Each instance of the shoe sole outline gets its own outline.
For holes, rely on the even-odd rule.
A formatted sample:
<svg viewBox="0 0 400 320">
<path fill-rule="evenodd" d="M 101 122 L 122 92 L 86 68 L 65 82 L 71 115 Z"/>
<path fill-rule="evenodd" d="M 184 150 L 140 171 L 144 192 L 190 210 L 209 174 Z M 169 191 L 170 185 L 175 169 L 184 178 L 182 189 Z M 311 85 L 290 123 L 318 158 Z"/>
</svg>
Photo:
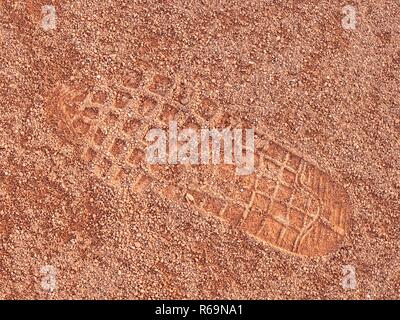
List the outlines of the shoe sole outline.
<svg viewBox="0 0 400 320">
<path fill-rule="evenodd" d="M 256 166 L 253 174 L 246 176 L 236 176 L 232 165 L 211 165 L 205 170 L 203 165 L 190 166 L 190 171 L 201 177 L 204 171 L 216 178 L 221 177 L 216 183 L 208 181 L 204 184 L 191 183 L 187 185 L 179 182 L 171 184 L 160 165 L 150 165 L 144 161 L 144 150 L 148 143 L 144 139 L 147 131 L 153 128 L 165 128 L 171 119 L 177 120 L 179 126 L 207 127 L 212 128 L 227 125 L 234 127 L 244 122 L 220 113 L 214 101 L 209 98 L 200 98 L 199 83 L 195 81 L 186 81 L 175 75 L 167 75 L 142 66 L 118 83 L 106 84 L 85 88 L 74 88 L 61 85 L 54 90 L 46 104 L 46 108 L 50 117 L 57 121 L 56 128 L 58 134 L 76 148 L 82 160 L 96 176 L 115 188 L 128 188 L 134 194 L 142 193 L 152 186 L 165 199 L 181 204 L 186 203 L 203 213 L 220 219 L 250 236 L 275 248 L 291 254 L 308 257 L 325 255 L 335 250 L 345 236 L 351 210 L 348 197 L 343 187 L 333 180 L 330 176 L 295 152 L 284 147 L 265 134 L 256 131 L 255 152 Z M 227 181 L 233 181 L 240 187 L 232 189 L 232 183 L 228 188 L 224 187 Z M 154 180 L 163 182 L 163 187 L 154 187 Z M 201 106 L 198 113 L 193 106 Z M 171 168 L 181 167 L 186 165 L 175 165 Z"/>
</svg>

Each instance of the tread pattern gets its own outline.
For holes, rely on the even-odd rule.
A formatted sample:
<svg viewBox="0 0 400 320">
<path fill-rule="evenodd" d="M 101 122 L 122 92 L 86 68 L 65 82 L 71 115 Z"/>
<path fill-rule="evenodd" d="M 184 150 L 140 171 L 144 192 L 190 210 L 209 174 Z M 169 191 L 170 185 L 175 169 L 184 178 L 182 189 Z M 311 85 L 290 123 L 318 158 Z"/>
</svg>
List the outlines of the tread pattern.
<svg viewBox="0 0 400 320">
<path fill-rule="evenodd" d="M 117 188 L 126 188 L 135 193 L 140 193 L 152 188 L 165 198 L 180 203 L 185 201 L 203 212 L 219 218 L 252 236 L 282 250 L 302 256 L 319 256 L 333 251 L 344 237 L 350 210 L 346 191 L 326 174 L 294 152 L 286 149 L 262 133 L 256 131 L 255 172 L 248 176 L 237 176 L 233 165 L 186 166 L 182 165 L 169 166 L 149 165 L 144 161 L 146 143 L 145 138 L 147 131 L 153 128 L 167 128 L 169 121 L 175 119 L 180 127 L 200 128 L 237 127 L 250 128 L 230 114 L 222 114 L 213 99 L 200 97 L 198 83 L 182 80 L 177 76 L 166 75 L 142 68 L 133 71 L 119 83 L 87 88 L 80 87 L 76 88 L 61 86 L 57 88 L 48 103 L 49 114 L 57 119 L 57 129 L 68 142 L 76 146 L 82 160 L 96 176 Z M 181 173 L 195 178 L 183 181 L 178 178 Z M 164 187 L 160 188 L 153 184 L 155 180 L 164 182 Z"/>
</svg>

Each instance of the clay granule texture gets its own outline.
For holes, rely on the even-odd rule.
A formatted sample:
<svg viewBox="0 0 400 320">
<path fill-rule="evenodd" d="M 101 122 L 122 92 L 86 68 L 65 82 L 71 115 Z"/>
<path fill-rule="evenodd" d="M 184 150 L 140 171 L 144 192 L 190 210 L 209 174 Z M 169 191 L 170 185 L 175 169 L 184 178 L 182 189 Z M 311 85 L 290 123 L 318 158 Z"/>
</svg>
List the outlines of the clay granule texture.
<svg viewBox="0 0 400 320">
<path fill-rule="evenodd" d="M 365 1 L 311 0 L 297 1 L 188 1 L 1 0 L 0 7 L 0 298 L 7 299 L 400 299 L 400 150 L 400 108 L 399 104 L 400 50 L 400 2 L 387 0 Z M 182 127 L 253 127 L 256 131 L 256 159 L 261 161 L 254 175 L 242 179 L 231 175 L 232 168 L 182 165 L 151 166 L 141 163 L 143 132 L 153 123 L 161 126 L 174 116 L 182 120 Z M 344 29 L 342 8 L 348 4 L 356 10 L 356 28 Z M 53 5 L 56 15 L 55 28 L 43 29 L 44 5 Z M 304 210 L 293 211 L 296 201 L 310 200 Z M 356 283 L 345 281 L 349 269 L 353 269 Z M 276 172 L 275 179 L 257 176 Z M 268 189 L 270 181 L 280 189 Z M 278 216 L 281 209 L 290 216 Z M 296 216 L 303 219 L 296 228 Z"/>
</svg>

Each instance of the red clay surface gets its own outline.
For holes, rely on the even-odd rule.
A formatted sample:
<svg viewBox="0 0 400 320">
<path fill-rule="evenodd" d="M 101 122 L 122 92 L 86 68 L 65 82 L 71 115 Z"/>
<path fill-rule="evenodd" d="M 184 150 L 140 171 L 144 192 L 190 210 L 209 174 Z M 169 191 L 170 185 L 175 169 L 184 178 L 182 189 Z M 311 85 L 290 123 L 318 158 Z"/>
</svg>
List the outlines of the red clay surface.
<svg viewBox="0 0 400 320">
<path fill-rule="evenodd" d="M 392 299 L 400 297 L 399 220 L 400 160 L 399 51 L 400 5 L 392 1 L 357 2 L 331 1 L 305 1 L 197 2 L 175 1 L 135 3 L 128 1 L 39 1 L 0 1 L 0 297 L 4 299 L 152 298 L 335 299 Z M 176 119 L 180 127 L 256 128 L 255 174 L 237 177 L 232 166 L 147 165 L 143 160 L 144 136 L 149 128 L 166 126 L 170 119 Z M 43 31 L 41 6 L 51 4 L 57 9 L 56 30 Z M 356 30 L 343 30 L 341 9 L 349 3 L 357 9 Z M 56 289 L 51 293 L 43 289 L 41 268 L 49 264 L 56 269 Z M 342 269 L 346 264 L 356 268 L 357 289 L 342 288 Z"/>
</svg>

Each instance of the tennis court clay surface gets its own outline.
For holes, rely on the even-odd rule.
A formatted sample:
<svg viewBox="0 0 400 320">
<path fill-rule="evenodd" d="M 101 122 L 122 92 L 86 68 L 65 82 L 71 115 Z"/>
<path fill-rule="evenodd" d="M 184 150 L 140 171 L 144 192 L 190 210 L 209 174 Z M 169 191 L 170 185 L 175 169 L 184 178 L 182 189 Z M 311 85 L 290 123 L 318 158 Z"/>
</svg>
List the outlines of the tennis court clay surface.
<svg viewBox="0 0 400 320">
<path fill-rule="evenodd" d="M 398 92 L 400 72 L 400 5 L 393 1 L 230 1 L 157 1 L 136 3 L 122 0 L 107 1 L 0 0 L 0 288 L 0 299 L 391 299 L 400 298 L 400 101 Z M 199 135 L 205 129 L 227 130 L 254 129 L 254 146 L 245 150 L 253 153 L 253 170 L 240 175 L 234 163 L 152 163 L 147 160 L 148 134 L 155 128 L 170 134 L 173 123 L 178 131 L 189 129 Z"/>
</svg>

